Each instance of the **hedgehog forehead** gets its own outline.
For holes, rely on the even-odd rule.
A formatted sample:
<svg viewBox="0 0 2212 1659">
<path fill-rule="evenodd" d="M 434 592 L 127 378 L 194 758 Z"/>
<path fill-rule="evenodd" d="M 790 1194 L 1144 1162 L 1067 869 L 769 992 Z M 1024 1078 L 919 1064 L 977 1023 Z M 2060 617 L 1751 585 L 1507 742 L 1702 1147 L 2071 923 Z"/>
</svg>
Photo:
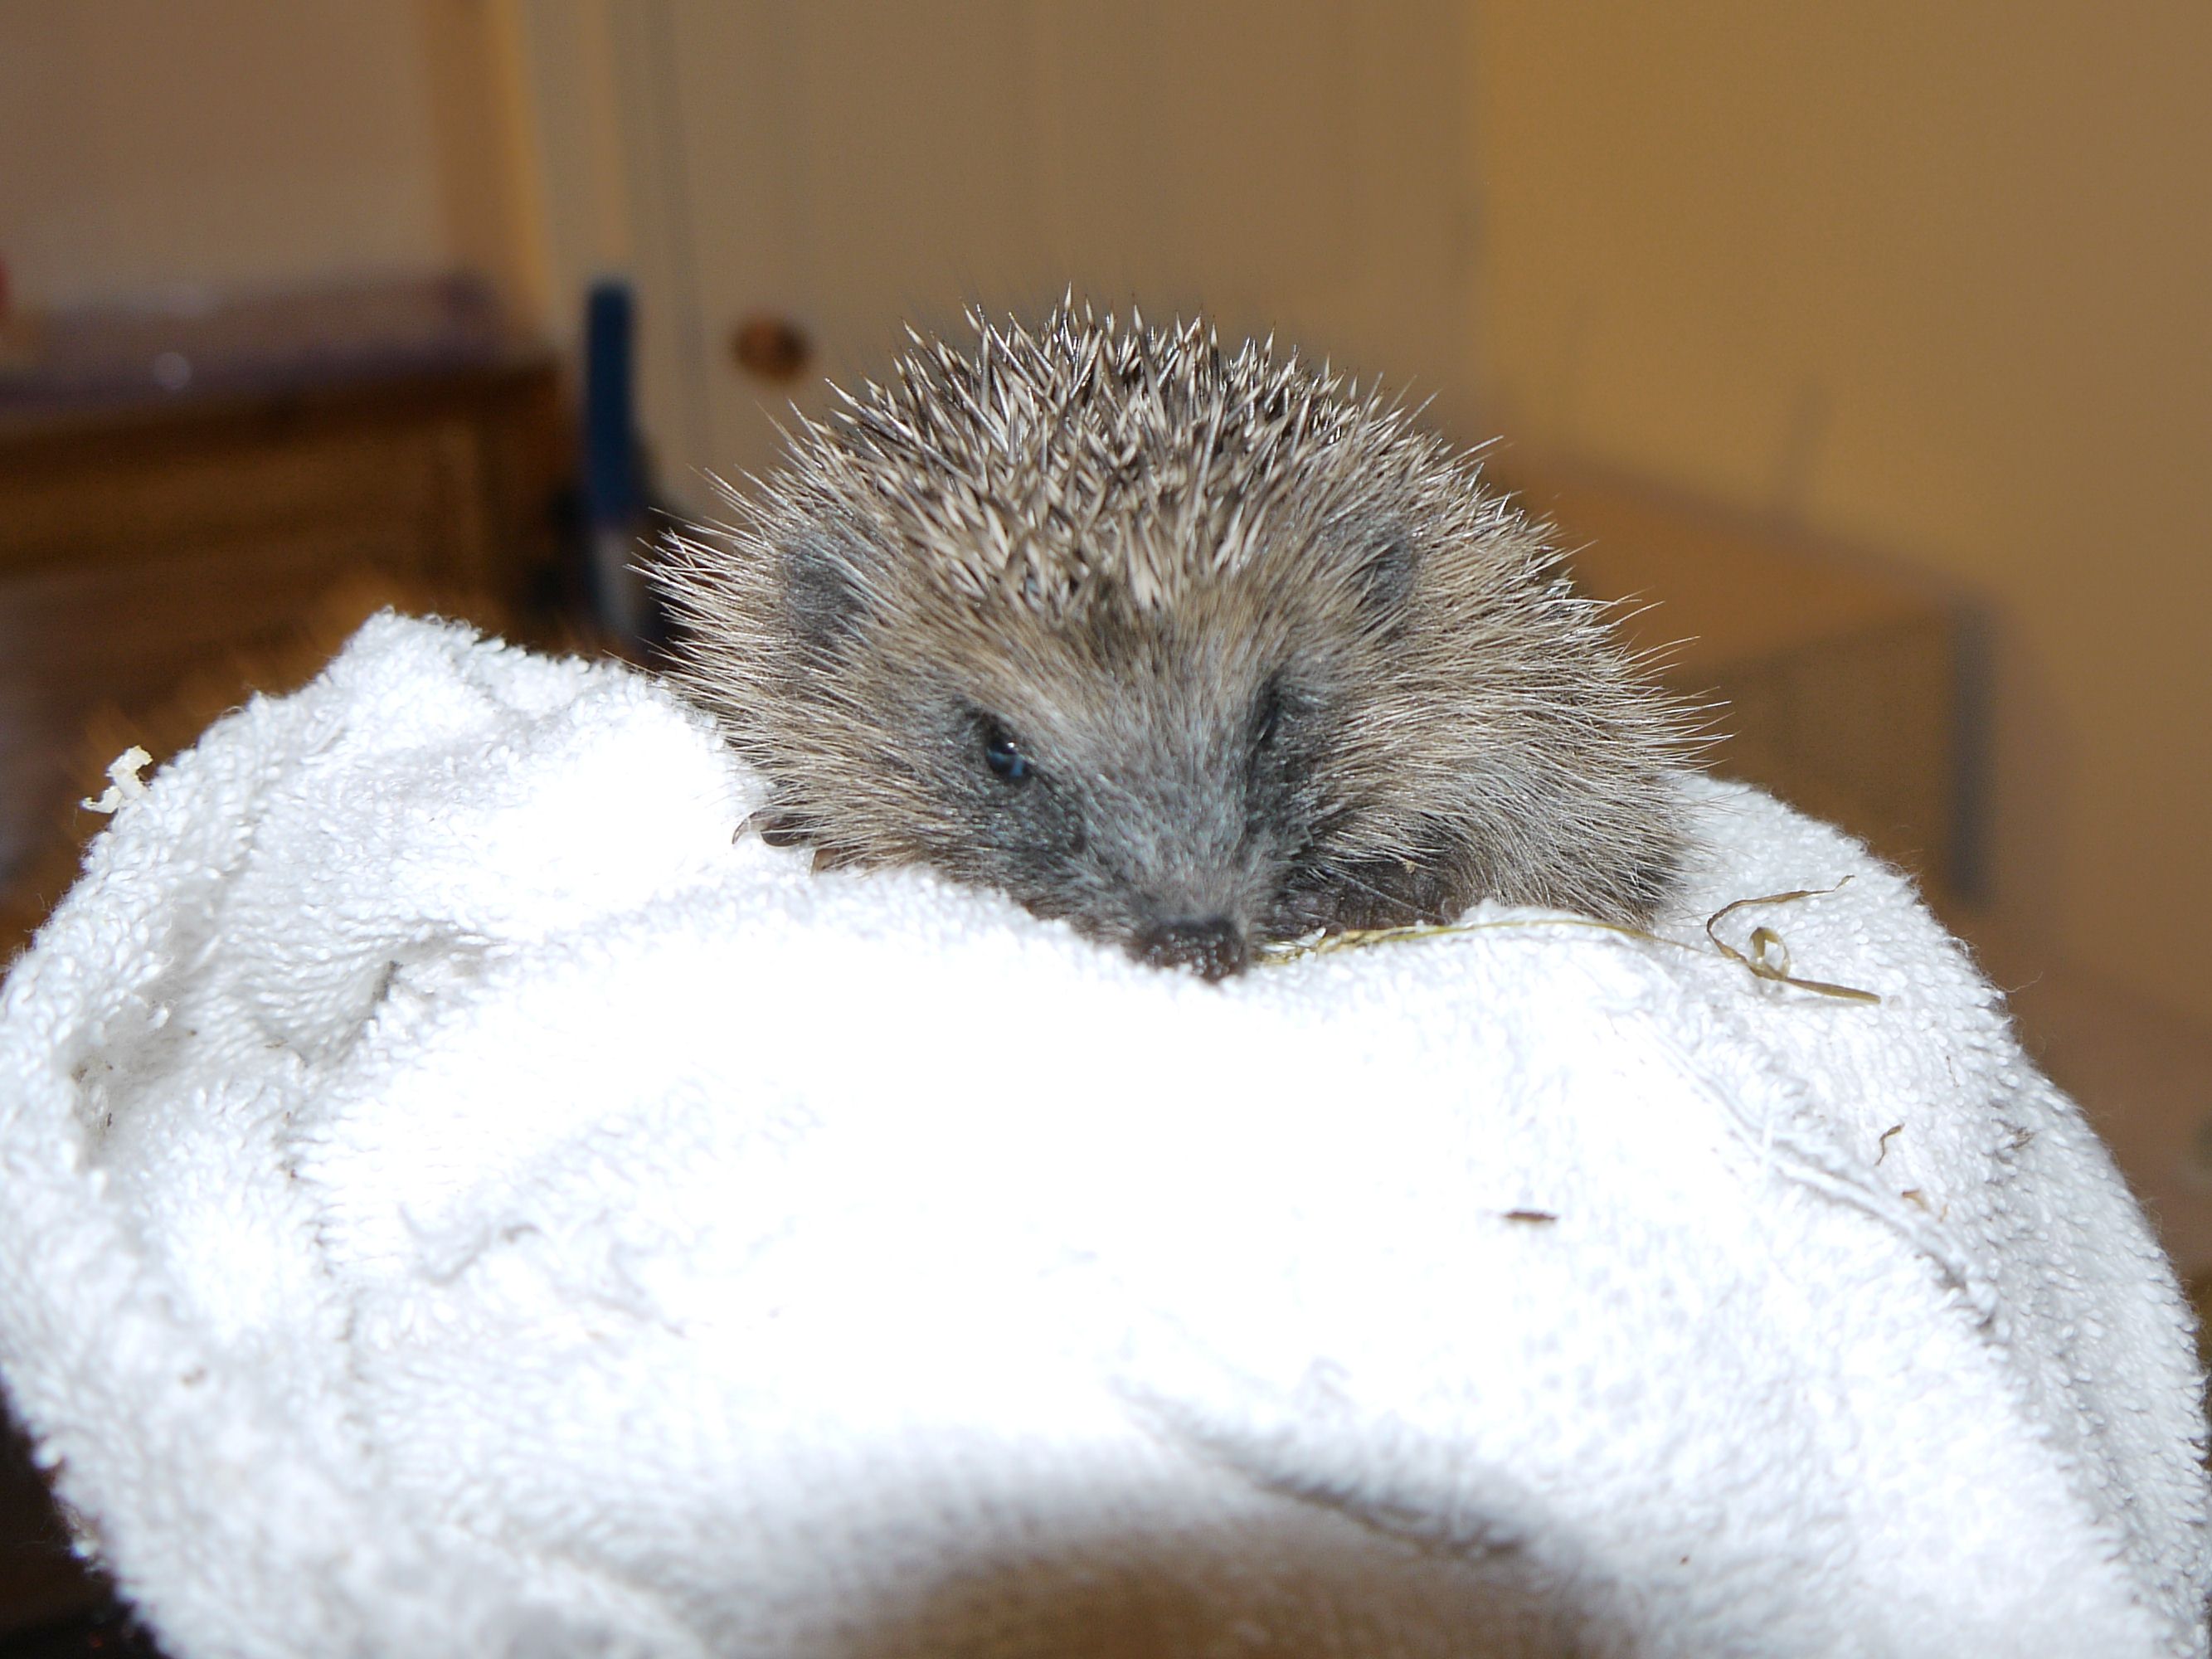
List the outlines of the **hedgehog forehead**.
<svg viewBox="0 0 2212 1659">
<path fill-rule="evenodd" d="M 1302 629 L 1292 604 L 1280 604 L 1235 581 L 1224 581 L 1169 610 L 1142 613 L 1132 607 L 1096 603 L 1054 615 L 1007 592 L 991 592 L 978 600 L 930 586 L 884 612 L 884 625 L 927 648 L 937 679 L 986 712 L 1079 732 L 1113 709 L 1202 723 L 1246 706 L 1289 654 Z M 907 649 L 894 645 L 890 659 L 906 659 Z"/>
<path fill-rule="evenodd" d="M 1232 641 L 1199 639 L 1141 624 L 1056 629 L 1030 617 L 1015 621 L 985 649 L 964 652 L 952 675 L 961 699 L 1003 721 L 1044 761 L 1073 765 L 1074 779 L 1138 775 L 1218 762 L 1224 748 L 1241 744 L 1255 709 L 1276 672 L 1281 645 L 1271 629 Z"/>
</svg>

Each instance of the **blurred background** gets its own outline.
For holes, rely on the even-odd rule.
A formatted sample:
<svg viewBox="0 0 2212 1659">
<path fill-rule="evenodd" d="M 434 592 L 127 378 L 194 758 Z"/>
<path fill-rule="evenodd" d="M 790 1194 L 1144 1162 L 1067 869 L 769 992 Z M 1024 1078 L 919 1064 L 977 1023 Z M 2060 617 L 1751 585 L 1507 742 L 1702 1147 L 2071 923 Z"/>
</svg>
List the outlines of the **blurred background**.
<svg viewBox="0 0 2212 1659">
<path fill-rule="evenodd" d="M 970 0 L 939 6 L 840 0 L 0 0 L 0 882 L 10 953 L 67 884 L 104 763 L 132 742 L 166 755 L 252 688 L 297 684 L 378 604 L 446 611 L 538 643 L 623 646 L 621 556 L 657 508 L 712 511 L 708 481 L 770 465 L 781 411 L 822 405 L 821 377 L 880 374 L 905 323 L 955 328 L 967 303 L 1034 312 L 1070 287 L 1107 308 L 1206 312 L 1227 337 L 1264 332 L 1431 402 L 1431 420 L 1468 445 L 1500 435 L 1489 470 L 1556 522 L 1587 587 L 1657 602 L 1633 624 L 1682 689 L 1729 701 L 1717 763 L 1843 823 L 1908 867 L 2012 997 L 2025 1037 L 2110 1139 L 2185 1272 L 2212 1269 L 2212 13 L 2200 0 L 2087 5 L 1675 0 L 1658 8 L 1540 0 Z M 0 1529 L 0 1632 L 81 1613 L 85 1595 L 25 1474 Z"/>
</svg>

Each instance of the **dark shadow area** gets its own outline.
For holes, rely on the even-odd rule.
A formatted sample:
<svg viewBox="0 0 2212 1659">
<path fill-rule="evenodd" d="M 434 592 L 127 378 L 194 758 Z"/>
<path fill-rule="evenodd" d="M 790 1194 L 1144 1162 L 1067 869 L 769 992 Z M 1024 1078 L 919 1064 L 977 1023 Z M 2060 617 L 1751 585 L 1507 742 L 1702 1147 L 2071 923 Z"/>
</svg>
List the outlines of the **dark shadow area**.
<svg viewBox="0 0 2212 1659">
<path fill-rule="evenodd" d="M 1626 1634 L 1605 1611 L 1571 1605 L 1559 1579 L 1506 1547 L 1462 1554 L 1376 1532 L 1332 1510 L 1286 1503 L 1207 1525 L 1127 1511 L 1097 1531 L 1038 1526 L 1010 1544 L 1004 1520 L 970 1566 L 928 1577 L 903 1598 L 860 1593 L 897 1573 L 885 1551 L 853 1565 L 854 1595 L 803 1630 L 749 1618 L 755 1597 L 730 1597 L 738 1626 L 721 1625 L 727 1653 L 808 1659 L 1301 1659 L 1304 1656 L 1362 1654 L 1382 1659 L 1455 1659 L 1566 1654 L 1607 1647 Z M 99 1577 L 70 1555 L 65 1529 L 19 1435 L 9 1432 L 0 1476 L 0 1659 L 161 1659 L 162 1650 Z"/>
<path fill-rule="evenodd" d="M 939 1577 L 906 1600 L 855 1600 L 848 1626 L 805 1644 L 809 1659 L 1190 1659 L 1218 1655 L 1285 1659 L 1357 1654 L 1383 1659 L 1458 1659 L 1625 1650 L 1634 1644 L 1614 1608 L 1582 1604 L 1569 1576 L 1506 1545 L 1455 1552 L 1376 1531 L 1334 1510 L 1285 1502 L 1203 1527 L 1182 1518 L 1123 1516 L 1114 1529 L 1040 1528 L 1014 1548 L 980 1552 L 971 1566 Z"/>
<path fill-rule="evenodd" d="M 162 1659 L 161 1652 L 150 1638 L 134 1626 L 126 1613 L 111 1604 L 97 1611 L 44 1625 L 0 1638 L 0 1659 Z"/>
<path fill-rule="evenodd" d="M 76 1558 L 70 1547 L 68 1529 L 32 1459 L 29 1446 L 12 1422 L 0 1419 L 0 1659 L 74 1659 L 75 1656 L 106 1655 L 108 1659 L 158 1659 L 158 1649 L 133 1624 L 104 1579 Z"/>
</svg>

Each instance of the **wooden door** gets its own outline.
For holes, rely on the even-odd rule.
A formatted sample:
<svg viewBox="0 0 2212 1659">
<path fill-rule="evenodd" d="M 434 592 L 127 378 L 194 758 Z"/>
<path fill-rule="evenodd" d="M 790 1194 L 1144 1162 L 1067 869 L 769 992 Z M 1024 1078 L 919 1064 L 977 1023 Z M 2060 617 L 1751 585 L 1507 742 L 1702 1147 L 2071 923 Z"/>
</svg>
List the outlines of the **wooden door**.
<svg viewBox="0 0 2212 1659">
<path fill-rule="evenodd" d="M 1109 308 L 1207 312 L 1227 337 L 1267 331 L 1436 403 L 1437 417 L 1469 442 L 1473 379 L 1474 221 L 1464 6 L 1442 0 L 1350 5 L 1316 0 L 1127 0 L 1107 5 L 1005 0 L 919 5 L 872 0 L 532 0 L 523 14 L 556 286 L 574 294 L 595 268 L 627 269 L 638 283 L 643 330 L 643 404 L 664 490 L 690 508 L 709 505 L 704 471 L 732 476 L 770 464 L 786 406 L 822 407 L 821 378 L 880 375 L 907 322 L 955 329 L 967 304 L 1035 313 L 1070 288 Z M 799 377 L 782 385 L 738 367 L 728 346 L 745 319 L 787 319 L 813 347 Z"/>
</svg>

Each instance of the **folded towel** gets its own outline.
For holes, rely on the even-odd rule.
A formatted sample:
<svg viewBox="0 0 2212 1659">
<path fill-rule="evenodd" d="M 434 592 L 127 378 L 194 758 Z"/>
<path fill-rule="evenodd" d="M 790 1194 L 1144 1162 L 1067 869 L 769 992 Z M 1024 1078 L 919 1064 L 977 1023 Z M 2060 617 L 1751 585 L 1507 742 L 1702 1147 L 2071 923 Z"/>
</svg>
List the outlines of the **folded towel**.
<svg viewBox="0 0 2212 1659">
<path fill-rule="evenodd" d="M 701 720 L 648 678 L 384 616 L 302 693 L 239 710 L 143 787 L 119 776 L 113 822 L 0 1000 L 0 1375 L 99 1554 L 175 1655 L 1303 1653 L 1306 1654 L 2204 1655 L 2208 1503 L 2189 1316 L 2143 1218 L 2078 1111 L 2024 1060 L 1995 995 L 1897 875 L 1839 835 L 1740 786 L 1692 785 L 1706 852 L 1659 939 L 1486 906 L 1468 932 L 1265 963 L 1221 986 L 1157 969 L 923 872 L 809 874 L 802 855 L 737 835 L 756 787 Z M 1778 933 L 1802 977 L 1879 994 L 1878 1005 L 1778 981 L 1715 950 L 1700 924 L 1734 899 L 1833 889 L 1720 918 L 1720 939 L 1771 969 Z"/>
</svg>

